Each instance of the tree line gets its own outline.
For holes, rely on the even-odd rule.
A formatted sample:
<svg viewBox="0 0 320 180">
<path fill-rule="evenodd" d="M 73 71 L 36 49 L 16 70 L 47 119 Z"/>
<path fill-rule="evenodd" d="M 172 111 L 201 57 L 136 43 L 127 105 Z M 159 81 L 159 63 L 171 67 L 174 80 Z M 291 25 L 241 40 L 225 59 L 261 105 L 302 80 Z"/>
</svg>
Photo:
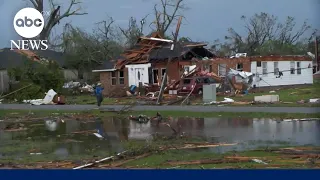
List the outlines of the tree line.
<svg viewBox="0 0 320 180">
<path fill-rule="evenodd" d="M 65 52 L 68 56 L 68 65 L 81 71 L 90 71 L 103 63 L 103 61 L 109 60 L 121 54 L 124 49 L 132 47 L 140 36 L 144 36 L 156 31 L 166 38 L 172 38 L 172 33 L 168 30 L 176 22 L 178 17 L 188 10 L 188 4 L 183 0 L 160 0 L 146 16 L 141 19 L 131 17 L 126 28 L 119 27 L 115 22 L 114 17 L 108 17 L 104 20 L 97 23 L 91 32 L 87 32 L 68 23 L 63 25 L 63 33 L 58 36 L 53 36 L 51 32 L 54 27 L 61 26 L 58 22 L 71 16 L 85 16 L 87 13 L 81 7 L 81 2 L 76 0 L 69 0 L 69 5 L 62 10 L 61 6 L 54 0 L 45 1 L 43 0 L 29 0 L 34 7 L 41 12 L 45 6 L 51 6 L 51 13 L 47 20 L 43 31 L 38 38 L 43 39 L 48 39 L 52 48 L 56 50 Z M 241 53 L 245 52 L 249 55 L 288 55 L 305 54 L 309 51 L 314 53 L 314 38 L 317 34 L 317 30 L 312 28 L 306 20 L 301 26 L 297 25 L 294 17 L 287 17 L 285 21 L 281 21 L 275 16 L 264 12 L 260 12 L 250 17 L 241 16 L 239 20 L 243 21 L 243 26 L 247 31 L 244 33 L 239 33 L 237 29 L 230 27 L 227 31 L 224 39 L 211 40 L 206 40 L 209 44 L 211 43 L 210 49 L 218 56 L 230 56 L 236 53 Z M 186 37 L 181 37 L 179 41 L 192 41 L 192 38 Z M 152 22 L 147 22 L 148 16 L 152 16 Z M 150 29 L 150 33 L 144 34 L 146 28 Z"/>
</svg>

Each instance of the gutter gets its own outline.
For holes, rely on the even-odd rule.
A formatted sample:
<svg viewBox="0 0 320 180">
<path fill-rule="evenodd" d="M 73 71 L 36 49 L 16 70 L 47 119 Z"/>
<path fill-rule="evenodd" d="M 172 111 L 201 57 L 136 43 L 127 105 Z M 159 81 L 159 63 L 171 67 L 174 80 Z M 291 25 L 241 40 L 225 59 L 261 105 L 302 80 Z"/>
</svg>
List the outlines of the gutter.
<svg viewBox="0 0 320 180">
<path fill-rule="evenodd" d="M 116 69 L 103 69 L 99 70 L 92 70 L 92 72 L 112 72 L 118 70 Z"/>
</svg>

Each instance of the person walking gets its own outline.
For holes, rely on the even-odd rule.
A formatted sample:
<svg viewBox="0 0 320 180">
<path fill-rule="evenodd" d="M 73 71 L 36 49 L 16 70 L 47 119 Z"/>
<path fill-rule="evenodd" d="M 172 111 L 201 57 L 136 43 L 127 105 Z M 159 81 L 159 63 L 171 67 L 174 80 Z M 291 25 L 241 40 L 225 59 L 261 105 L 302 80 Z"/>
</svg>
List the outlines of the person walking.
<svg viewBox="0 0 320 180">
<path fill-rule="evenodd" d="M 97 103 L 98 107 L 100 107 L 103 100 L 103 97 L 102 92 L 104 89 L 101 85 L 101 83 L 97 83 L 96 87 L 95 88 L 95 94 L 97 99 Z"/>
</svg>

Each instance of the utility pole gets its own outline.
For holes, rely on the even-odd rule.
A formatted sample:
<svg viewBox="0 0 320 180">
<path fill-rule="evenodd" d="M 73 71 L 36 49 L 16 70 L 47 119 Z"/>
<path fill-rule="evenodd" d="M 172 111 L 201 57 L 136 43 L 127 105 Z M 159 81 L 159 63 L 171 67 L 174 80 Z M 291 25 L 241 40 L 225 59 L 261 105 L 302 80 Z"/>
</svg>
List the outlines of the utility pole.
<svg viewBox="0 0 320 180">
<path fill-rule="evenodd" d="M 160 103 L 162 100 L 163 95 L 166 85 L 168 70 L 169 65 L 172 60 L 173 57 L 170 57 L 168 60 L 166 67 L 166 71 L 163 78 L 162 79 L 159 95 L 157 100 L 157 104 L 161 104 Z M 176 33 L 175 31 L 173 42 L 171 46 L 171 51 L 174 52 L 175 47 L 177 40 L 180 27 L 182 19 L 181 15 L 178 20 L 178 21 L 176 29 Z"/>
<path fill-rule="evenodd" d="M 315 40 L 315 56 L 316 68 L 316 72 L 320 70 L 320 60 L 318 56 L 318 45 L 319 43 L 316 35 Z"/>
</svg>

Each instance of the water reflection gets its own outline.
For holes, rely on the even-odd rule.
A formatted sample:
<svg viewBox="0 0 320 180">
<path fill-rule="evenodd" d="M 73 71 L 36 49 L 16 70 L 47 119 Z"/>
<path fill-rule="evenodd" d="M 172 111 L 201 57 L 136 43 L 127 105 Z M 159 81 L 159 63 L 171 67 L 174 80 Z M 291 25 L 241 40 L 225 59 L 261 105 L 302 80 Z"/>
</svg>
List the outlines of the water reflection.
<svg viewBox="0 0 320 180">
<path fill-rule="evenodd" d="M 51 142 L 52 148 L 52 153 L 60 157 L 64 157 L 73 154 L 79 154 L 84 153 L 93 148 L 108 151 L 119 151 L 124 150 L 120 142 L 132 139 L 146 140 L 151 138 L 154 133 L 165 135 L 171 135 L 173 132 L 171 128 L 164 124 L 156 125 L 152 123 L 140 124 L 136 122 L 125 119 L 111 118 L 107 118 L 94 121 L 69 120 L 64 122 L 51 120 L 44 120 L 37 124 L 27 124 L 28 130 L 24 131 L 13 131 L 11 132 L 0 130 L 0 154 L 1 148 L 17 140 L 23 140 L 29 143 L 28 139 L 39 143 L 47 143 Z M 170 126 L 185 133 L 189 137 L 204 137 L 210 140 L 214 137 L 219 137 L 218 141 L 229 142 L 271 141 L 288 141 L 303 145 L 306 144 L 320 145 L 320 121 L 303 121 L 281 122 L 276 120 L 266 119 L 227 118 L 198 118 L 185 117 L 181 118 L 175 118 L 169 121 Z M 106 139 L 101 141 L 93 135 L 93 132 L 97 132 L 102 135 Z M 6 126 L 5 122 L 0 122 L 1 130 Z M 84 132 L 91 130 L 88 134 Z"/>
</svg>

